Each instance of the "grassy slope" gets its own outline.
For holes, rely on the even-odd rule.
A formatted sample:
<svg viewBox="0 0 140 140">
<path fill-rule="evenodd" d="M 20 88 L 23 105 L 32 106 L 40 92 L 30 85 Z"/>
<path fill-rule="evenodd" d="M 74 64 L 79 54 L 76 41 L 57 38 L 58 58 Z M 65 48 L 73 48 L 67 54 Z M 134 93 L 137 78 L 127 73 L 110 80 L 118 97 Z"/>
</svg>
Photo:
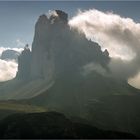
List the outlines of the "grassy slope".
<svg viewBox="0 0 140 140">
<path fill-rule="evenodd" d="M 47 110 L 46 108 L 40 107 L 33 105 L 25 103 L 14 101 L 0 101 L 0 120 L 12 114 L 17 113 L 22 113 L 20 112 L 24 113 L 28 113 L 39 112 L 46 112 Z"/>
</svg>

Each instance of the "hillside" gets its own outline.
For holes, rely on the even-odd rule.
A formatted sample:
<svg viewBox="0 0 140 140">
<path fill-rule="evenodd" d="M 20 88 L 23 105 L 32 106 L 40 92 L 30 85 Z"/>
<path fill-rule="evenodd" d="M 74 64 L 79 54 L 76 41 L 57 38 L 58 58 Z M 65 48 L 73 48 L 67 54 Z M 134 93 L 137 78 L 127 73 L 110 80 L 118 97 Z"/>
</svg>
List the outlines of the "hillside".
<svg viewBox="0 0 140 140">
<path fill-rule="evenodd" d="M 7 101 L 0 101 L 0 120 L 1 120 L 6 117 L 12 114 L 19 113 L 26 113 L 39 112 L 43 112 L 47 111 L 47 109 L 42 107 L 37 106 L 29 104 L 30 103 L 26 103 L 18 102 L 13 100 L 9 101 L 11 100 Z"/>
<path fill-rule="evenodd" d="M 47 90 L 41 94 L 37 96 L 26 100 L 33 104 L 37 105 L 46 106 L 49 108 L 57 108 L 57 109 L 62 111 L 67 112 L 67 108 L 69 111 L 69 113 L 74 113 L 74 112 L 80 115 L 79 113 L 86 112 L 86 108 L 87 104 L 93 100 L 97 101 L 101 99 L 99 98 L 107 96 L 108 97 L 112 95 L 135 95 L 135 96 L 139 95 L 140 91 L 134 88 L 129 85 L 124 81 L 117 80 L 111 77 L 106 77 L 97 73 L 95 70 L 94 72 L 93 72 L 87 76 L 83 76 L 79 74 L 71 75 L 62 75 L 55 81 L 54 85 Z"/>
<path fill-rule="evenodd" d="M 23 139 L 30 138 L 36 138 L 40 139 L 45 138 L 76 138 L 80 139 L 91 138 L 136 138 L 134 135 L 127 133 L 111 131 L 105 131 L 92 126 L 81 123 L 79 123 L 73 122 L 64 116 L 63 114 L 55 112 L 50 112 L 46 113 L 41 113 L 21 114 L 16 114 L 8 117 L 1 121 L 0 122 L 0 138 L 15 138 L 25 138 Z"/>
</svg>

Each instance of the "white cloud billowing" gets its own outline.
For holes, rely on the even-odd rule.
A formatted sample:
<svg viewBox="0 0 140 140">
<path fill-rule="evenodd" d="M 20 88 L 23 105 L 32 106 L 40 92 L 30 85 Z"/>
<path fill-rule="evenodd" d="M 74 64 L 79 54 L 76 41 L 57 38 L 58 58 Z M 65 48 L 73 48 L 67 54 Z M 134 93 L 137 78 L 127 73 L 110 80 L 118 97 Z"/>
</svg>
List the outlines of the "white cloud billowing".
<svg viewBox="0 0 140 140">
<path fill-rule="evenodd" d="M 89 63 L 84 66 L 83 65 L 83 69 L 82 74 L 86 76 L 87 75 L 91 73 L 93 71 L 95 71 L 100 74 L 104 76 L 108 75 L 107 74 L 106 70 L 99 64 L 91 62 L 92 63 Z"/>
<path fill-rule="evenodd" d="M 130 59 L 134 58 L 138 50 L 140 53 L 140 24 L 133 21 L 134 20 L 130 18 L 126 18 L 119 16 L 119 15 L 108 12 L 105 13 L 97 10 L 96 9 L 92 9 L 92 10 L 85 11 L 83 12 L 79 11 L 79 13 L 69 21 L 69 25 L 74 28 L 76 28 L 85 33 L 87 37 L 98 42 L 102 47 L 103 48 L 107 48 L 110 54 L 110 56 L 114 57 L 118 57 L 126 60 L 130 60 Z"/>
<path fill-rule="evenodd" d="M 0 81 L 6 81 L 11 79 L 15 77 L 16 76 L 18 64 L 17 63 L 15 60 L 4 60 L 0 59 Z M 7 47 L 1 46 L 0 49 L 0 56 L 1 56 L 3 51 L 9 50 L 13 50 L 19 52 L 20 54 L 23 50 L 26 44 L 25 43 L 25 42 L 20 39 L 17 39 L 16 42 L 16 47 L 14 48 Z M 31 48 L 31 46 L 28 47 Z"/>
<path fill-rule="evenodd" d="M 18 65 L 16 61 L 12 60 L 4 60 L 0 59 L 0 81 L 4 81 L 9 80 L 15 77 L 16 75 Z M 22 53 L 20 52 L 24 49 L 22 48 L 12 48 L 0 47 L 0 55 L 1 57 L 2 52 L 9 49 L 10 50 L 14 50 L 20 53 Z"/>
<path fill-rule="evenodd" d="M 16 76 L 17 68 L 18 64 L 14 61 L 10 60 L 12 61 L 8 61 L 2 60 L 0 58 L 0 81 L 4 81 L 9 80 L 15 77 Z"/>
<path fill-rule="evenodd" d="M 110 62 L 109 66 L 111 69 L 113 74 L 117 77 L 126 78 L 130 79 L 128 78 L 135 76 L 140 70 L 140 23 L 136 23 L 133 19 L 129 18 L 122 17 L 119 15 L 115 14 L 112 12 L 104 12 L 94 9 L 90 9 L 92 10 L 83 11 L 83 12 L 79 10 L 78 14 L 69 21 L 69 24 L 71 28 L 78 29 L 78 31 L 83 32 L 86 36 L 87 38 L 97 42 L 100 44 L 103 50 L 106 49 L 108 50 L 110 55 L 112 58 L 111 62 Z M 139 87 L 140 89 L 140 85 L 139 83 Z M 140 77 L 139 80 L 140 82 Z M 133 83 L 132 81 L 131 84 Z"/>
<path fill-rule="evenodd" d="M 129 79 L 129 81 L 128 81 L 130 85 L 134 85 L 133 86 L 140 89 L 140 71 L 137 75 Z"/>
<path fill-rule="evenodd" d="M 15 48 L 5 47 L 1 46 L 0 49 L 0 57 L 2 53 L 2 52 L 6 50 L 14 50 L 20 53 L 23 51 L 23 48 Z"/>
</svg>

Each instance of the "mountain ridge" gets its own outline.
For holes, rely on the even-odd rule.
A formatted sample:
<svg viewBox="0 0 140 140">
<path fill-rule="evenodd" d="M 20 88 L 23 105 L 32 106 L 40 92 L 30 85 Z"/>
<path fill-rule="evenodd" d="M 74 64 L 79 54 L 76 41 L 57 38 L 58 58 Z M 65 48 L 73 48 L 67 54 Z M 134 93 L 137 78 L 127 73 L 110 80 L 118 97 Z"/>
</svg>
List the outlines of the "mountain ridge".
<svg viewBox="0 0 140 140">
<path fill-rule="evenodd" d="M 74 122 L 66 117 L 62 114 L 57 112 L 45 112 L 43 113 L 37 113 L 23 114 L 21 113 L 12 115 L 8 117 L 1 121 L 0 122 L 0 138 L 48 138 L 85 138 L 133 138 L 137 138 L 132 134 L 127 133 L 123 132 L 109 131 L 102 130 L 92 126 L 86 124 L 75 122 Z"/>
</svg>

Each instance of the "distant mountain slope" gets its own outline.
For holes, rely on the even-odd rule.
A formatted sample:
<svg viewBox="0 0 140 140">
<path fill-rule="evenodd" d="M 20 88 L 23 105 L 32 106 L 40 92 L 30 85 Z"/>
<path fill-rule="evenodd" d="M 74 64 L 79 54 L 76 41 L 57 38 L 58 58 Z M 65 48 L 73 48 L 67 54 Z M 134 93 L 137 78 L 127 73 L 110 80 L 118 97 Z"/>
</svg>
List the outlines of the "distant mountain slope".
<svg viewBox="0 0 140 140">
<path fill-rule="evenodd" d="M 126 133 L 121 132 L 109 131 L 105 131 L 85 124 L 73 122 L 67 118 L 62 114 L 55 112 L 50 112 L 46 113 L 41 113 L 21 114 L 16 114 L 8 117 L 1 121 L 0 122 L 0 138 L 33 138 L 39 138 L 37 139 L 44 138 L 78 138 L 82 139 L 89 138 L 136 138 L 134 135 Z"/>
<path fill-rule="evenodd" d="M 48 82 L 42 79 L 36 79 L 31 81 L 27 80 L 23 81 L 19 79 L 15 78 L 13 79 L 5 82 L 1 82 L 0 85 L 0 98 L 1 100 L 16 99 L 20 99 L 25 98 L 23 99 L 31 98 L 35 96 L 36 96 L 44 91 L 45 91 L 50 87 L 53 85 L 53 81 L 49 83 L 46 83 Z"/>
<path fill-rule="evenodd" d="M 77 74 L 72 76 L 73 75 L 66 75 L 61 76 L 55 81 L 54 85 L 47 90 L 41 94 L 28 100 L 30 102 L 33 104 L 37 105 L 46 106 L 49 108 L 53 108 L 62 111 L 70 113 L 80 115 L 80 113 L 85 114 L 87 108 L 86 108 L 89 102 L 94 101 L 100 101 L 100 97 L 103 97 L 113 95 L 139 95 L 140 91 L 130 86 L 124 81 L 116 81 L 118 80 L 111 78 L 113 77 L 105 77 L 101 75 L 96 72 L 94 72 L 86 76 L 82 76 Z"/>
<path fill-rule="evenodd" d="M 19 113 L 24 113 L 39 112 L 44 112 L 48 110 L 45 108 L 33 105 L 32 105 L 28 103 L 19 102 L 14 100 L 10 100 L 8 101 L 0 101 L 0 120 L 1 120 L 6 117 L 12 114 Z"/>
<path fill-rule="evenodd" d="M 101 98 L 100 97 L 100 102 L 96 102 L 92 101 L 88 104 L 87 109 L 88 107 L 88 115 L 87 117 L 90 122 L 96 126 L 100 128 L 102 128 L 112 130 L 116 130 L 123 131 L 127 132 L 132 133 L 140 137 L 140 98 L 140 94 L 136 95 L 119 95 L 105 96 Z"/>
<path fill-rule="evenodd" d="M 87 77 L 76 77 L 73 79 L 71 75 L 69 78 L 65 76 L 54 83 L 54 84 L 50 89 L 35 97 L 25 101 L 35 105 L 46 107 L 50 110 L 54 110 L 65 113 L 68 116 L 78 116 L 87 120 L 93 125 L 98 126 L 96 127 L 103 128 L 109 130 L 115 130 L 119 131 L 119 130 L 127 132 L 133 133 L 139 136 L 140 131 L 140 124 L 139 120 L 140 116 L 140 92 L 123 81 L 117 81 L 110 77 L 104 77 L 99 74 L 95 72 Z"/>
</svg>

